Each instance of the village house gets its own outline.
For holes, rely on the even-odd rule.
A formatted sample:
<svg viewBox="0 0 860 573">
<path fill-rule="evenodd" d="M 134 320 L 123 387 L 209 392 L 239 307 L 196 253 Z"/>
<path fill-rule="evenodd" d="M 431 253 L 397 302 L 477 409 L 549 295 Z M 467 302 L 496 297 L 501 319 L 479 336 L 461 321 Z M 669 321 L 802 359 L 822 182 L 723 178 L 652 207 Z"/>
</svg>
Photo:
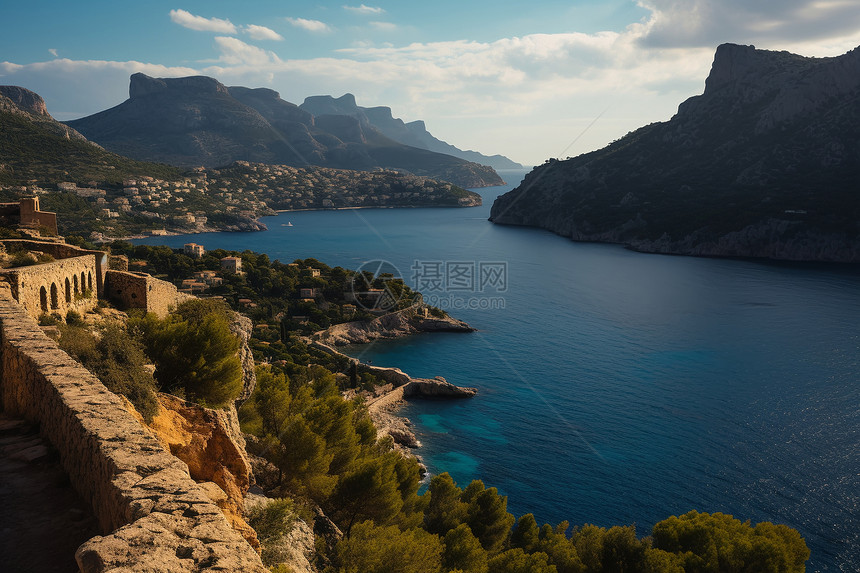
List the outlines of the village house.
<svg viewBox="0 0 860 573">
<path fill-rule="evenodd" d="M 190 256 L 194 258 L 199 258 L 203 256 L 205 251 L 204 246 L 196 243 L 188 243 L 184 244 L 183 251 L 185 254 Z"/>
<path fill-rule="evenodd" d="M 221 268 L 223 271 L 231 273 L 240 274 L 242 273 L 242 261 L 241 257 L 229 256 L 223 258 L 220 260 Z"/>
</svg>

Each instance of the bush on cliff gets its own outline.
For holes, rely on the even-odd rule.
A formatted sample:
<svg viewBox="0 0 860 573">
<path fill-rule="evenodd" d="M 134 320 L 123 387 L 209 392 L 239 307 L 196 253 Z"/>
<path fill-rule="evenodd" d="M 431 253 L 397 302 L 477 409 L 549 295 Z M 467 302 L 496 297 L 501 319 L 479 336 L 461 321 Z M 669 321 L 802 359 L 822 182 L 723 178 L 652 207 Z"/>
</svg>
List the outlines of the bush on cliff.
<svg viewBox="0 0 860 573">
<path fill-rule="evenodd" d="M 156 365 L 155 377 L 163 391 L 177 394 L 211 408 L 223 407 L 237 398 L 242 388 L 242 370 L 238 352 L 240 343 L 238 337 L 231 332 L 229 326 L 229 309 L 223 302 L 215 300 L 191 300 L 180 305 L 175 312 L 164 319 L 160 319 L 153 314 L 148 314 L 142 318 L 132 319 L 129 323 L 140 335 L 149 357 Z"/>
<path fill-rule="evenodd" d="M 83 327 L 71 325 L 61 326 L 59 346 L 78 361 L 91 372 L 111 391 L 125 396 L 145 419 L 149 422 L 158 410 L 154 379 L 143 366 L 148 362 L 140 343 L 131 336 L 124 327 L 118 324 L 110 324 L 93 333 Z"/>
</svg>

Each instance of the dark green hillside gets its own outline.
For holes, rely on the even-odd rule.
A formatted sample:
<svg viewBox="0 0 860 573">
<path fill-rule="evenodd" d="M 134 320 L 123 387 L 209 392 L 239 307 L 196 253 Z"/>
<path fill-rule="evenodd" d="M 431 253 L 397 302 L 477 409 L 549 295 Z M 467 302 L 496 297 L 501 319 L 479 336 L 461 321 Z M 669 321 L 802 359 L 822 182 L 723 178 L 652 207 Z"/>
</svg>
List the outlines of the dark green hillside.
<svg viewBox="0 0 860 573">
<path fill-rule="evenodd" d="M 498 198 L 490 213 L 495 223 L 541 226 L 575 240 L 624 243 L 642 251 L 713 256 L 746 256 L 793 260 L 860 261 L 860 62 L 860 49 L 836 58 L 806 58 L 782 52 L 771 52 L 726 44 L 718 49 L 704 94 L 684 101 L 671 121 L 643 126 L 603 149 L 563 161 L 550 160 L 530 173 L 519 187 Z"/>
<path fill-rule="evenodd" d="M 64 181 L 86 182 L 95 180 L 118 185 L 122 180 L 144 174 L 165 179 L 177 179 L 180 175 L 180 169 L 166 165 L 140 162 L 108 152 L 85 140 L 66 137 L 47 127 L 45 120 L 37 120 L 28 114 L 12 112 L 0 109 L 0 181 L 0 185 L 25 185 L 29 183 L 48 184 Z"/>
</svg>

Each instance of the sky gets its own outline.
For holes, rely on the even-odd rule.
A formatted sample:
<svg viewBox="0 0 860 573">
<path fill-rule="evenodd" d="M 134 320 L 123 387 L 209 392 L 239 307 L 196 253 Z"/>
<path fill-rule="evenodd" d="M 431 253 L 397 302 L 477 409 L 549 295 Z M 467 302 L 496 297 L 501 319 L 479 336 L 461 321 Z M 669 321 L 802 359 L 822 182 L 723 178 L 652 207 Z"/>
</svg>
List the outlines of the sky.
<svg viewBox="0 0 860 573">
<path fill-rule="evenodd" d="M 55 119 L 76 119 L 121 104 L 128 96 L 129 75 L 139 71 L 154 77 L 211 76 L 228 86 L 267 87 L 278 91 L 283 99 L 300 105 L 307 96 L 354 94 L 361 107 L 387 106 L 403 121 L 424 120 L 430 133 L 458 147 L 507 156 L 528 166 L 597 149 L 643 125 L 670 119 L 684 99 L 702 93 L 717 45 L 730 42 L 818 57 L 838 56 L 860 45 L 860 0 L 538 0 L 531 2 L 500 0 L 369 1 L 295 1 L 151 0 L 144 2 L 38 0 L 6 3 L 0 13 L 0 85 L 19 85 L 41 94 Z"/>
</svg>

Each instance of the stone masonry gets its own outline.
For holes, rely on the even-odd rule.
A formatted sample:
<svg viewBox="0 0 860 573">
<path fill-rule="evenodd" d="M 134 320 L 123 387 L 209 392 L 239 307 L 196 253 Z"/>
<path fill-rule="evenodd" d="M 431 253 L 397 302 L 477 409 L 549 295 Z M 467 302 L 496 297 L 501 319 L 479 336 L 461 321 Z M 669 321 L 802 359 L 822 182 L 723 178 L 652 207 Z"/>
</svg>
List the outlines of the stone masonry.
<svg viewBox="0 0 860 573">
<path fill-rule="evenodd" d="M 123 309 L 140 308 L 164 318 L 171 309 L 175 307 L 184 300 L 194 298 L 183 293 L 179 293 L 177 288 L 171 283 L 157 279 L 145 273 L 129 272 L 114 270 L 107 270 L 106 279 L 105 297 L 114 302 Z"/>
<path fill-rule="evenodd" d="M 21 304 L 31 316 L 38 317 L 44 313 L 58 313 L 64 316 L 70 310 L 84 311 L 95 307 L 99 298 L 103 296 L 105 276 L 109 261 L 108 255 L 105 251 L 90 250 L 59 242 L 7 239 L 0 242 L 8 252 L 22 250 L 43 252 L 57 260 L 51 262 L 3 270 L 0 274 L 10 283 L 13 298 Z"/>
<path fill-rule="evenodd" d="M 158 442 L 124 407 L 120 399 L 104 387 L 101 382 L 61 350 L 43 333 L 34 320 L 14 299 L 8 286 L 0 284 L 0 410 L 39 424 L 42 435 L 58 450 L 61 462 L 76 490 L 92 506 L 104 534 L 87 541 L 77 551 L 76 558 L 81 571 L 87 573 L 114 571 L 245 571 L 261 573 L 266 571 L 254 549 L 232 529 L 221 511 L 190 477 L 185 464 L 164 450 Z"/>
<path fill-rule="evenodd" d="M 12 297 L 33 317 L 48 313 L 59 313 L 64 317 L 69 310 L 84 312 L 95 307 L 98 301 L 94 285 L 96 271 L 95 256 L 90 254 L 35 265 L 13 268 L 2 273 L 10 284 Z"/>
</svg>

